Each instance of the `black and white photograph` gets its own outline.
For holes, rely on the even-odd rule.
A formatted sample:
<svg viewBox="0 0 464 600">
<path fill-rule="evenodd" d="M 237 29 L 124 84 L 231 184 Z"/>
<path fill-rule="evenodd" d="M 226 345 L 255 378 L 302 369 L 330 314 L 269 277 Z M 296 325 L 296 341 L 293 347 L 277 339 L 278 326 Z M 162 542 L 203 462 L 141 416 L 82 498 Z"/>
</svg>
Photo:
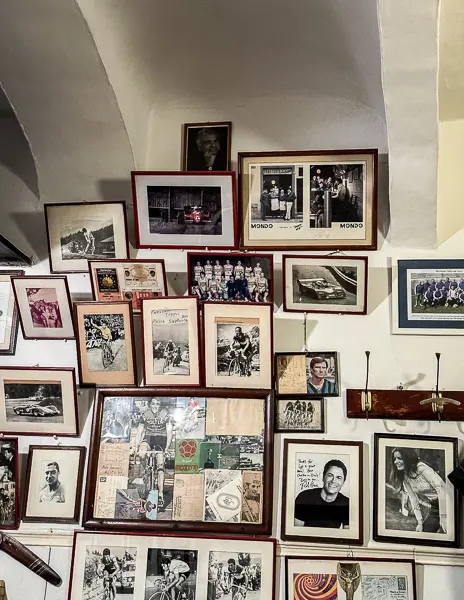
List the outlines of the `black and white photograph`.
<svg viewBox="0 0 464 600">
<path fill-rule="evenodd" d="M 188 278 L 189 294 L 198 296 L 201 302 L 208 300 L 216 301 L 251 302 L 273 302 L 273 255 L 256 255 L 245 253 L 214 254 L 208 253 L 188 253 Z"/>
<path fill-rule="evenodd" d="M 278 396 L 339 396 L 339 369 L 337 352 L 311 351 L 312 352 L 275 353 L 276 389 Z"/>
<path fill-rule="evenodd" d="M 145 600 L 161 600 L 174 598 L 186 600 L 195 600 L 197 596 L 197 584 L 198 550 L 165 549 L 149 548 L 147 556 L 147 565 L 145 587 Z"/>
<path fill-rule="evenodd" d="M 184 172 L 132 172 L 132 176 L 136 223 L 136 239 L 138 248 L 164 247 L 189 248 L 201 247 L 225 249 L 235 249 L 237 240 L 236 221 L 236 202 L 235 177 L 232 172 Z"/>
<path fill-rule="evenodd" d="M 367 257 L 355 257 L 357 258 L 335 256 L 331 257 L 299 256 L 283 255 L 284 286 L 284 310 L 298 312 L 315 312 L 348 314 L 365 314 L 367 301 Z"/>
<path fill-rule="evenodd" d="M 261 595 L 262 559 L 261 554 L 245 552 L 211 551 L 209 555 L 208 580 L 208 589 L 207 600 L 216 600 L 219 598 L 223 598 L 227 600 L 243 599 L 252 600 L 265 600 Z"/>
<path fill-rule="evenodd" d="M 324 398 L 315 398 L 310 400 L 302 398 L 292 399 L 284 399 L 277 397 L 275 401 L 276 405 L 276 432 L 292 432 L 325 433 L 325 414 Z"/>
<path fill-rule="evenodd" d="M 374 520 L 375 524 L 375 534 L 381 542 L 394 537 L 396 542 L 429 544 L 434 545 L 453 545 L 459 535 L 459 527 L 456 520 L 457 498 L 455 491 L 447 476 L 454 467 L 457 448 L 457 440 L 453 438 L 439 438 L 420 436 L 399 436 L 384 434 L 376 434 L 375 443 L 375 494 L 381 494 L 375 500 Z"/>
<path fill-rule="evenodd" d="M 208 122 L 206 123 L 188 123 L 184 124 L 183 156 L 182 167 L 183 171 L 230 171 L 231 130 L 232 126 L 232 122 Z"/>
<path fill-rule="evenodd" d="M 61 382 L 51 380 L 47 381 L 43 380 L 39 382 L 19 381 L 15 380 L 11 381 L 4 379 L 3 384 L 5 397 L 6 415 L 7 422 L 12 423 L 24 422 L 31 423 L 38 421 L 45 423 L 64 423 L 63 408 L 63 399 Z"/>
<path fill-rule="evenodd" d="M 220 376 L 230 376 L 246 378 L 259 377 L 260 369 L 260 330 L 259 319 L 256 318 L 240 319 L 217 318 L 216 323 L 217 339 L 216 337 L 217 353 L 217 357 L 216 374 Z"/>
<path fill-rule="evenodd" d="M 166 374 L 171 375 L 190 375 L 189 344 L 189 330 L 188 321 L 189 313 L 188 309 L 179 309 L 173 310 L 160 309 L 151 311 L 153 343 L 152 341 L 153 350 L 152 354 L 153 358 L 153 374 L 156 375 Z"/>
<path fill-rule="evenodd" d="M 261 186 L 259 201 L 259 205 L 253 204 L 251 214 L 251 225 L 258 223 L 284 223 L 290 225 L 303 225 L 303 167 L 298 165 L 282 166 L 278 165 L 260 166 Z"/>
<path fill-rule="evenodd" d="M 124 259 L 128 258 L 127 232 L 125 206 L 124 202 L 98 202 L 95 203 L 45 204 L 48 237 L 50 260 L 50 268 L 52 273 L 81 272 L 88 272 L 87 260 Z"/>
<path fill-rule="evenodd" d="M 282 512 L 282 539 L 301 541 L 305 539 L 331 540 L 335 543 L 362 543 L 363 528 L 362 511 L 362 442 L 337 442 L 317 440 L 284 440 L 284 498 Z"/>
<path fill-rule="evenodd" d="M 127 360 L 125 340 L 124 317 L 122 314 L 101 314 L 97 315 L 84 315 L 85 340 L 87 360 L 87 367 L 89 371 L 123 371 L 127 370 Z"/>
<path fill-rule="evenodd" d="M 18 495 L 17 482 L 18 472 L 17 467 L 18 455 L 17 438 L 3 438 L 0 442 L 0 525 L 2 529 L 15 528 L 18 526 L 18 506 L 17 493 Z"/>
<path fill-rule="evenodd" d="M 18 309 L 13 290 L 11 276 L 24 276 L 24 270 L 0 270 L 0 356 L 11 355 L 15 354 L 19 321 L 19 316 Z"/>
<path fill-rule="evenodd" d="M 84 600 L 90 600 L 94 598 L 103 598 L 107 600 L 133 600 L 134 594 L 137 548 L 131 547 L 111 546 L 85 546 L 85 560 L 83 586 L 80 597 Z"/>
</svg>

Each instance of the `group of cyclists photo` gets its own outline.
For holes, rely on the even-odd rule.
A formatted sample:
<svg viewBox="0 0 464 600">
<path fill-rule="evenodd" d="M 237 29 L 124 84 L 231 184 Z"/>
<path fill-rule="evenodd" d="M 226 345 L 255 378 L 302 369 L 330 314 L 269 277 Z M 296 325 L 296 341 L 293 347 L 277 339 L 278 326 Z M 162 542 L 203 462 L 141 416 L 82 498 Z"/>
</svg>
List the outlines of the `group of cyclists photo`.
<svg viewBox="0 0 464 600">
<path fill-rule="evenodd" d="M 260 600 L 261 578 L 261 556 L 247 553 L 210 552 L 208 576 L 208 591 L 207 600 L 219 600 L 222 598 L 225 600 Z"/>
<path fill-rule="evenodd" d="M 283 414 L 279 414 L 279 427 L 287 429 L 302 429 L 309 428 L 313 421 L 315 409 L 313 403 L 310 401 L 296 399 L 298 400 L 290 400 L 286 402 Z"/>
<path fill-rule="evenodd" d="M 440 309 L 440 312 L 449 312 L 464 307 L 464 278 L 449 277 L 444 278 L 416 279 L 411 282 L 413 295 L 412 312 L 422 312 L 428 309 Z"/>
<path fill-rule="evenodd" d="M 190 371 L 189 352 L 188 343 L 184 343 L 174 342 L 171 338 L 166 341 L 159 341 L 153 342 L 153 374 L 180 374 L 189 375 Z M 188 326 L 186 323 L 186 339 L 188 339 Z"/>
</svg>

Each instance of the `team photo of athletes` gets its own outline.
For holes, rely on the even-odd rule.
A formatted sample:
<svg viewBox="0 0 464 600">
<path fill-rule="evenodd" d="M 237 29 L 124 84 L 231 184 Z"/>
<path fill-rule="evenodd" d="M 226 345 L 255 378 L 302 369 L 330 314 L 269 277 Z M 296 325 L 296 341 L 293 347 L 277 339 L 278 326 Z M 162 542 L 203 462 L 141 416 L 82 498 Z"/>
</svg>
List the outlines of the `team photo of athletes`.
<svg viewBox="0 0 464 600">
<path fill-rule="evenodd" d="M 202 254 L 192 254 L 188 254 L 189 273 L 189 292 L 193 295 L 197 295 L 201 301 L 211 300 L 216 301 L 257 302 L 269 302 L 273 301 L 271 275 L 272 269 L 271 258 L 267 256 L 252 256 L 245 254 L 222 254 L 214 255 L 210 253 Z"/>
<path fill-rule="evenodd" d="M 459 313 L 464 312 L 464 273 L 460 272 L 456 272 L 450 273 L 445 276 L 437 272 L 435 277 L 431 276 L 433 273 L 428 272 L 423 274 L 417 273 L 411 273 L 411 309 L 412 313 Z"/>
</svg>

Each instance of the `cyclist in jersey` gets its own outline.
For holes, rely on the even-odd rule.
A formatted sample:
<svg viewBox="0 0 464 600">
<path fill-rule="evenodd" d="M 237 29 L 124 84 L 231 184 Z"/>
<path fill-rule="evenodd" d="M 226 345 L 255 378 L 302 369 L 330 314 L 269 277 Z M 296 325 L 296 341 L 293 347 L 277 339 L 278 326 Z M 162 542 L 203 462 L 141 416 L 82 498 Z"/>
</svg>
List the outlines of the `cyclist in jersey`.
<svg viewBox="0 0 464 600">
<path fill-rule="evenodd" d="M 151 398 L 148 403 L 148 406 L 141 416 L 135 440 L 135 450 L 139 454 L 146 470 L 146 453 L 150 451 L 154 451 L 156 460 L 158 492 L 158 508 L 164 508 L 164 481 L 165 477 L 164 468 L 164 454 L 171 444 L 173 436 L 173 430 L 172 417 L 169 411 L 161 406 L 160 398 Z"/>
<path fill-rule="evenodd" d="M 183 599 L 187 597 L 185 590 L 184 584 L 190 575 L 190 566 L 185 562 L 179 559 L 175 559 L 166 556 L 162 558 L 161 562 L 166 578 L 168 582 L 165 588 L 165 592 L 170 590 L 172 600 L 176 600 L 176 589 L 179 593 L 179 598 Z"/>
<path fill-rule="evenodd" d="M 99 333 L 101 337 L 102 343 L 101 347 L 103 352 L 105 345 L 112 357 L 113 356 L 112 352 L 111 343 L 113 339 L 112 333 L 109 327 L 104 323 L 101 324 L 101 321 L 95 322 L 91 320 L 90 323 L 94 331 Z"/>
<path fill-rule="evenodd" d="M 232 594 L 232 600 L 234 600 L 237 596 L 244 598 L 245 600 L 248 586 L 248 578 L 246 572 L 246 567 L 239 564 L 237 564 L 236 560 L 231 557 L 228 561 L 228 566 L 229 578 L 231 586 Z"/>
<path fill-rule="evenodd" d="M 163 354 L 165 359 L 170 359 L 172 363 L 173 362 L 175 350 L 176 350 L 176 347 L 172 340 L 169 340 L 166 344 L 164 348 L 164 352 Z"/>
<path fill-rule="evenodd" d="M 241 327 L 237 326 L 235 329 L 235 333 L 230 346 L 230 354 L 232 358 L 237 355 L 238 357 L 242 357 L 244 359 L 247 369 L 247 374 L 251 376 L 251 372 L 249 372 L 249 364 L 250 355 L 252 351 L 251 342 L 249 336 L 243 332 Z"/>
<path fill-rule="evenodd" d="M 104 548 L 102 557 L 101 561 L 103 577 L 103 584 L 105 590 L 109 589 L 109 600 L 114 600 L 116 596 L 116 579 L 119 574 L 121 570 L 118 562 L 116 558 L 111 555 L 110 549 Z"/>
</svg>

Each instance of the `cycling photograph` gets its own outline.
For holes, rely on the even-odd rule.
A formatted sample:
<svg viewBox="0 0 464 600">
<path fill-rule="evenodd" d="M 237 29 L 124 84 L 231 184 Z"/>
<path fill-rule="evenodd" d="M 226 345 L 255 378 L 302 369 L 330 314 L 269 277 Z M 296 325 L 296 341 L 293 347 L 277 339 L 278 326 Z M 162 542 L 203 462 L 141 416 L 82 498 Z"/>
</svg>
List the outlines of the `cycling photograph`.
<svg viewBox="0 0 464 600">
<path fill-rule="evenodd" d="M 162 308 L 151 311 L 153 356 L 153 375 L 190 375 L 190 366 L 188 346 L 189 340 L 189 325 L 188 321 L 189 313 L 189 309 L 177 309 L 173 310 Z"/>
<path fill-rule="evenodd" d="M 197 565 L 198 557 L 198 552 L 194 551 L 167 549 L 148 549 L 147 570 L 145 588 L 145 600 L 196 600 L 196 595 Z"/>
<path fill-rule="evenodd" d="M 85 341 L 88 369 L 90 371 L 127 371 L 128 365 L 126 352 L 124 322 L 124 314 L 85 314 L 84 319 Z"/>
<path fill-rule="evenodd" d="M 136 548 L 87 546 L 84 572 L 83 597 L 101 600 L 132 600 L 133 596 L 135 577 L 135 564 L 137 552 Z"/>
<path fill-rule="evenodd" d="M 261 570 L 262 558 L 260 554 L 229 552 L 210 552 L 209 558 L 208 581 L 208 591 L 207 600 L 218 600 L 222 598 L 225 600 L 261 600 Z"/>
<path fill-rule="evenodd" d="M 217 324 L 217 375 L 236 376 L 247 378 L 252 377 L 258 377 L 260 373 L 260 338 L 259 319 L 252 318 L 243 323 L 227 322 L 227 320 L 220 320 Z"/>
</svg>

